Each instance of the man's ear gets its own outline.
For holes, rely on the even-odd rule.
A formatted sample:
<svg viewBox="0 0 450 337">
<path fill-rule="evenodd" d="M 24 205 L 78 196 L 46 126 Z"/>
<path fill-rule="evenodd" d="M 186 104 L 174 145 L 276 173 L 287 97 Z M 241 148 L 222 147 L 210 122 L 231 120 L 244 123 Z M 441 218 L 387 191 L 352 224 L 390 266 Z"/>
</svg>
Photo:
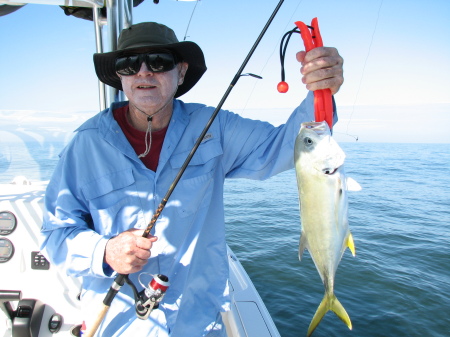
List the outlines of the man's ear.
<svg viewBox="0 0 450 337">
<path fill-rule="evenodd" d="M 188 63 L 184 62 L 181 62 L 179 68 L 179 76 L 178 85 L 179 85 L 183 84 L 185 75 L 188 69 Z"/>
</svg>

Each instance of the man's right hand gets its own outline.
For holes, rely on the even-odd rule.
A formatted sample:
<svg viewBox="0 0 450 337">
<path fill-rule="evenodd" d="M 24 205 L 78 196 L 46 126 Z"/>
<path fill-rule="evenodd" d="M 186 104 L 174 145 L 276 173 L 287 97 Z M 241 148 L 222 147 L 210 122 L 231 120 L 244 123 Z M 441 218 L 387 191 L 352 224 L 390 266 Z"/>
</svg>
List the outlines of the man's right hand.
<svg viewBox="0 0 450 337">
<path fill-rule="evenodd" d="M 112 269 L 121 274 L 131 274 L 140 271 L 147 262 L 151 255 L 150 248 L 151 250 L 153 244 L 158 238 L 154 236 L 150 236 L 146 238 L 142 237 L 144 230 L 134 229 L 130 229 L 109 240 L 106 245 L 104 260 Z"/>
</svg>

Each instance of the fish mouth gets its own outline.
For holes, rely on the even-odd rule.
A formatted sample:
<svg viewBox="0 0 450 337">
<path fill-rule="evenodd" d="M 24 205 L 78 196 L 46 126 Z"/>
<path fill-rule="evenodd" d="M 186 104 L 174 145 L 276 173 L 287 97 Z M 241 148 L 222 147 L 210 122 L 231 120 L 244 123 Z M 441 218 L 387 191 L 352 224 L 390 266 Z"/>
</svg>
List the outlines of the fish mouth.
<svg viewBox="0 0 450 337">
<path fill-rule="evenodd" d="M 317 135 L 321 136 L 322 135 L 330 134 L 330 130 L 327 123 L 325 122 L 304 122 L 303 124 L 302 122 L 302 127 L 314 131 Z"/>
</svg>

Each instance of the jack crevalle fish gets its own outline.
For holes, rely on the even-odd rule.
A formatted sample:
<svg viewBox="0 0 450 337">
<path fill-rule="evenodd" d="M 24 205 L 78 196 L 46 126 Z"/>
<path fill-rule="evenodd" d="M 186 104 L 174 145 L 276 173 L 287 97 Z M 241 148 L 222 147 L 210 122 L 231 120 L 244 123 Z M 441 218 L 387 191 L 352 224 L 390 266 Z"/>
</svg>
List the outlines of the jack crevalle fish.
<svg viewBox="0 0 450 337">
<path fill-rule="evenodd" d="M 334 294 L 334 279 L 337 268 L 345 249 L 349 247 L 354 257 L 355 247 L 349 228 L 347 216 L 348 203 L 347 198 L 347 192 L 350 184 L 353 190 L 359 190 L 360 186 L 353 180 L 345 177 L 344 170 L 345 153 L 331 136 L 330 130 L 326 122 L 310 122 L 302 124 L 295 143 L 295 164 L 299 195 L 301 222 L 301 232 L 299 250 L 299 259 L 301 260 L 305 247 L 309 251 L 325 287 L 325 294 L 310 324 L 307 335 L 311 335 L 326 313 L 331 310 L 352 330 L 352 325 L 348 314 Z"/>
</svg>

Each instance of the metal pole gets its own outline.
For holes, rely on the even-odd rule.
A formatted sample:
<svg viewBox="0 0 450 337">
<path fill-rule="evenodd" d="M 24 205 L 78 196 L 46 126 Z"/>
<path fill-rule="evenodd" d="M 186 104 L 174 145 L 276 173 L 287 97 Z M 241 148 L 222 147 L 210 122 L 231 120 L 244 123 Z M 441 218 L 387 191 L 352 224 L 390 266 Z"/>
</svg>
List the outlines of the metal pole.
<svg viewBox="0 0 450 337">
<path fill-rule="evenodd" d="M 96 51 L 98 53 L 103 53 L 103 46 L 102 27 L 103 23 L 100 17 L 100 7 L 93 7 L 93 18 L 95 31 Z M 103 111 L 106 107 L 106 85 L 98 79 L 99 93 L 99 102 L 100 110 Z"/>
<path fill-rule="evenodd" d="M 129 28 L 132 25 L 133 21 L 132 13 L 133 5 L 133 0 L 124 0 L 123 3 L 123 7 L 122 18 L 123 22 L 122 23 L 122 27 L 120 31 L 125 28 Z"/>
<path fill-rule="evenodd" d="M 107 21 L 109 36 L 109 50 L 112 51 L 117 50 L 117 43 L 118 37 L 123 29 L 132 26 L 132 0 L 106 0 L 107 6 Z M 108 100 L 109 104 L 115 101 L 125 101 L 125 97 L 124 92 L 114 88 L 109 87 L 109 95 Z"/>
</svg>

